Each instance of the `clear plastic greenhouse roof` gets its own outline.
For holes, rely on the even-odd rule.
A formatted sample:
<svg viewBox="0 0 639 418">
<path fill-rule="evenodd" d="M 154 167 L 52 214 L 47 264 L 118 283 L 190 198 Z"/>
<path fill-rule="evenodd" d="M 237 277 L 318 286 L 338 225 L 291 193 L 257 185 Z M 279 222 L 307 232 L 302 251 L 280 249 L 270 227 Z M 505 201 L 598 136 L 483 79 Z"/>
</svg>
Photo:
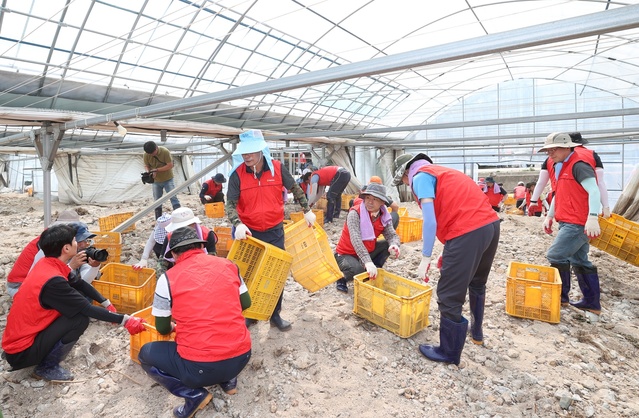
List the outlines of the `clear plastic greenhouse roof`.
<svg viewBox="0 0 639 418">
<path fill-rule="evenodd" d="M 473 39 L 516 29 L 636 5 L 639 1 L 556 0 L 538 1 L 459 0 L 434 1 L 414 0 L 257 0 L 245 1 L 127 0 L 5 0 L 0 9 L 0 107 L 60 110 L 103 114 L 233 89 L 419 49 Z M 238 98 L 212 105 L 155 115 L 159 118 L 188 120 L 238 128 L 255 127 L 289 133 L 315 130 L 349 130 L 421 125 L 435 121 L 446 110 L 455 107 L 461 99 L 503 83 L 531 80 L 575 85 L 577 96 L 586 89 L 605 92 L 633 103 L 639 101 L 639 29 L 630 29 L 497 53 L 491 53 L 429 65 Z M 529 105 L 512 101 L 505 116 L 523 114 L 517 108 Z M 596 109 L 599 98 L 591 93 L 589 109 Z M 396 132 L 394 137 L 404 138 L 410 132 Z M 558 93 L 557 102 L 566 99 Z"/>
</svg>

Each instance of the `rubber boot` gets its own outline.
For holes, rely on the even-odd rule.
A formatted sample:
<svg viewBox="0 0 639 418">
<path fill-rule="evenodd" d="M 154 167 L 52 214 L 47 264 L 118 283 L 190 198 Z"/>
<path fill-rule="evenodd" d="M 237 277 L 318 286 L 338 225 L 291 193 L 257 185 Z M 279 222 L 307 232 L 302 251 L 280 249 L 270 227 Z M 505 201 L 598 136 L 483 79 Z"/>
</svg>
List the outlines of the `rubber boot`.
<svg viewBox="0 0 639 418">
<path fill-rule="evenodd" d="M 254 319 L 249 318 L 245 318 L 245 325 L 247 328 L 257 323 L 258 321 Z"/>
<path fill-rule="evenodd" d="M 281 331 L 289 331 L 292 326 L 290 322 L 285 320 L 281 318 L 280 314 L 282 303 L 283 298 L 283 294 L 281 294 L 273 313 L 270 319 L 271 326 L 275 326 Z"/>
<path fill-rule="evenodd" d="M 194 416 L 198 410 L 202 409 L 212 400 L 212 394 L 208 392 L 205 388 L 190 388 L 186 386 L 178 379 L 165 373 L 154 366 L 143 365 L 141 366 L 151 378 L 165 388 L 174 395 L 185 399 L 185 404 L 174 408 L 173 413 L 175 417 L 182 418 L 190 418 Z"/>
<path fill-rule="evenodd" d="M 341 292 L 346 293 L 348 293 L 348 289 L 346 279 L 342 278 L 340 279 L 338 279 L 336 283 L 336 289 Z"/>
<path fill-rule="evenodd" d="M 598 315 L 601 313 L 600 296 L 600 290 L 599 279 L 596 267 L 590 268 L 574 267 L 575 274 L 577 278 L 583 297 L 580 301 L 575 302 L 571 301 L 570 304 L 579 309 L 586 310 Z"/>
<path fill-rule="evenodd" d="M 155 214 L 155 219 L 157 220 L 162 214 L 163 209 L 161 205 L 160 206 L 155 208 L 154 210 Z"/>
<path fill-rule="evenodd" d="M 483 345 L 483 333 L 482 329 L 485 303 L 485 293 L 480 295 L 470 291 L 469 294 L 469 299 L 471 318 L 470 324 L 471 334 L 471 341 L 477 345 Z"/>
<path fill-rule="evenodd" d="M 569 293 L 571 286 L 571 279 L 570 264 L 568 263 L 563 264 L 551 263 L 551 267 L 557 268 L 560 275 L 562 284 L 561 291 L 561 306 L 568 306 L 569 302 Z"/>
<path fill-rule="evenodd" d="M 56 343 L 51 351 L 34 370 L 34 376 L 41 379 L 49 381 L 71 381 L 74 377 L 71 372 L 61 367 L 59 363 L 66 358 L 77 340 L 69 343 L 64 344 L 61 340 Z"/>
<path fill-rule="evenodd" d="M 452 363 L 459 366 L 460 359 L 463 349 L 468 328 L 468 321 L 462 316 L 462 322 L 458 323 L 444 317 L 440 317 L 440 346 L 426 345 L 419 345 L 419 351 L 426 357 L 431 360 L 439 362 Z"/>
<path fill-rule="evenodd" d="M 237 393 L 237 377 L 235 377 L 227 382 L 223 382 L 219 384 L 219 385 L 224 392 L 229 395 L 233 395 Z"/>
</svg>

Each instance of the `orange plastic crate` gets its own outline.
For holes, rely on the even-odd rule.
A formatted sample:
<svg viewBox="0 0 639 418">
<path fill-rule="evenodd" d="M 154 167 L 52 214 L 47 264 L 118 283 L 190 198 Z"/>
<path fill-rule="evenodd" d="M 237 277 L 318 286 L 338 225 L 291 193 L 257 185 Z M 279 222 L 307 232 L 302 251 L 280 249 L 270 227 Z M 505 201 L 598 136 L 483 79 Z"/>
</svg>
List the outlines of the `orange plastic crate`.
<svg viewBox="0 0 639 418">
<path fill-rule="evenodd" d="M 285 228 L 285 244 L 287 252 L 293 255 L 291 270 L 294 280 L 301 284 L 304 288 L 310 292 L 314 292 L 334 282 L 343 277 L 343 274 L 337 266 L 332 252 L 326 254 L 320 244 L 315 230 L 322 228 L 316 223 L 314 228 L 309 228 L 304 219 L 302 219 Z"/>
<path fill-rule="evenodd" d="M 528 264 L 510 261 L 506 285 L 506 311 L 509 315 L 523 318 L 540 320 L 551 323 L 558 323 L 560 319 L 561 293 L 561 278 L 557 269 L 553 267 Z"/>
<path fill-rule="evenodd" d="M 155 270 L 150 268 L 145 268 L 138 270 L 134 270 L 132 266 L 118 263 L 109 263 L 100 270 L 101 276 L 99 280 L 95 280 L 92 284 L 98 292 L 102 294 L 105 298 L 109 299 L 120 313 L 130 314 L 150 305 L 152 301 L 155 289 Z"/>
<path fill-rule="evenodd" d="M 105 217 L 99 218 L 99 225 L 100 231 L 109 232 L 111 231 L 119 225 L 134 216 L 134 212 L 126 212 L 124 213 L 113 214 Z M 134 224 L 124 230 L 123 233 L 130 232 L 136 229 Z"/>
<path fill-rule="evenodd" d="M 268 320 L 271 316 L 286 282 L 290 269 L 293 257 L 287 252 L 274 246 L 251 237 L 244 240 L 234 240 L 227 258 L 237 264 L 247 286 L 252 303 L 251 307 L 243 311 L 244 317 L 259 320 Z"/>
<path fill-rule="evenodd" d="M 175 337 L 175 332 L 172 332 L 168 335 L 163 335 L 159 333 L 155 327 L 155 318 L 151 313 L 153 307 L 150 306 L 132 314 L 133 316 L 145 319 L 146 323 L 144 325 L 145 331 L 135 335 L 130 335 L 130 358 L 135 362 L 139 364 L 138 355 L 143 345 L 149 342 L 160 341 L 174 341 Z"/>
<path fill-rule="evenodd" d="M 217 226 L 213 228 L 218 238 L 216 245 L 216 252 L 219 257 L 227 257 L 233 243 L 232 233 L 231 235 L 232 227 L 225 227 Z"/>
<path fill-rule="evenodd" d="M 217 202 L 213 203 L 208 203 L 204 205 L 205 211 L 206 216 L 209 218 L 223 218 L 225 215 L 224 203 L 222 202 Z"/>
<path fill-rule="evenodd" d="M 370 280 L 367 272 L 354 276 L 354 306 L 353 313 L 403 338 L 410 337 L 429 325 L 429 315 L 432 290 L 430 285 L 418 283 L 391 273 L 383 269 L 378 269 L 378 275 L 374 280 Z"/>
<path fill-rule="evenodd" d="M 421 219 L 404 216 L 405 217 L 400 216 L 398 227 L 396 231 L 400 238 L 400 242 L 403 243 L 421 240 L 422 238 L 423 220 Z"/>
<path fill-rule="evenodd" d="M 93 238 L 94 248 L 107 250 L 109 255 L 106 261 L 101 264 L 114 263 L 120 263 L 121 259 L 122 245 L 122 240 L 121 233 L 117 232 L 112 232 L 92 231 L 91 233 L 97 235 Z"/>
<path fill-rule="evenodd" d="M 620 259 L 636 266 L 639 266 L 639 224 L 628 220 L 621 216 L 616 214 L 611 214 L 609 220 L 599 216 L 599 223 L 601 230 L 601 234 L 596 238 L 591 240 L 590 244 Z"/>
</svg>

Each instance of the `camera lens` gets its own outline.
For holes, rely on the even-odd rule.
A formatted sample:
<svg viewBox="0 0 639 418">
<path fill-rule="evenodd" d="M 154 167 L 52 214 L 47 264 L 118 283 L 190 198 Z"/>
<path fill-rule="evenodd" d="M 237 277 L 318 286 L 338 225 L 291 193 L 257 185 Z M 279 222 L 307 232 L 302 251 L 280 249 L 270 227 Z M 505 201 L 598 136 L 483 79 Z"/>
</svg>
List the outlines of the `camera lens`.
<svg viewBox="0 0 639 418">
<path fill-rule="evenodd" d="M 94 247 L 89 247 L 85 249 L 87 256 L 88 257 L 93 258 L 91 259 L 101 262 L 107 261 L 109 255 L 107 250 L 101 249 L 97 249 Z"/>
</svg>

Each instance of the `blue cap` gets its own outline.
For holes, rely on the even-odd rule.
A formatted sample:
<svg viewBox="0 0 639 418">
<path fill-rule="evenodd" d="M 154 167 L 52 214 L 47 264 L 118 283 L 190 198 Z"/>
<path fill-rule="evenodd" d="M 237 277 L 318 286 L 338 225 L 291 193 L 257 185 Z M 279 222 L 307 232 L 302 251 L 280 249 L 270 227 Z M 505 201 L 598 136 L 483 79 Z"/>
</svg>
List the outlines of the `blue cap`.
<svg viewBox="0 0 639 418">
<path fill-rule="evenodd" d="M 97 235 L 92 233 L 88 230 L 88 226 L 85 223 L 81 222 L 74 222 L 69 224 L 75 228 L 76 232 L 76 237 L 75 235 L 76 242 L 81 242 L 94 237 Z"/>
</svg>

